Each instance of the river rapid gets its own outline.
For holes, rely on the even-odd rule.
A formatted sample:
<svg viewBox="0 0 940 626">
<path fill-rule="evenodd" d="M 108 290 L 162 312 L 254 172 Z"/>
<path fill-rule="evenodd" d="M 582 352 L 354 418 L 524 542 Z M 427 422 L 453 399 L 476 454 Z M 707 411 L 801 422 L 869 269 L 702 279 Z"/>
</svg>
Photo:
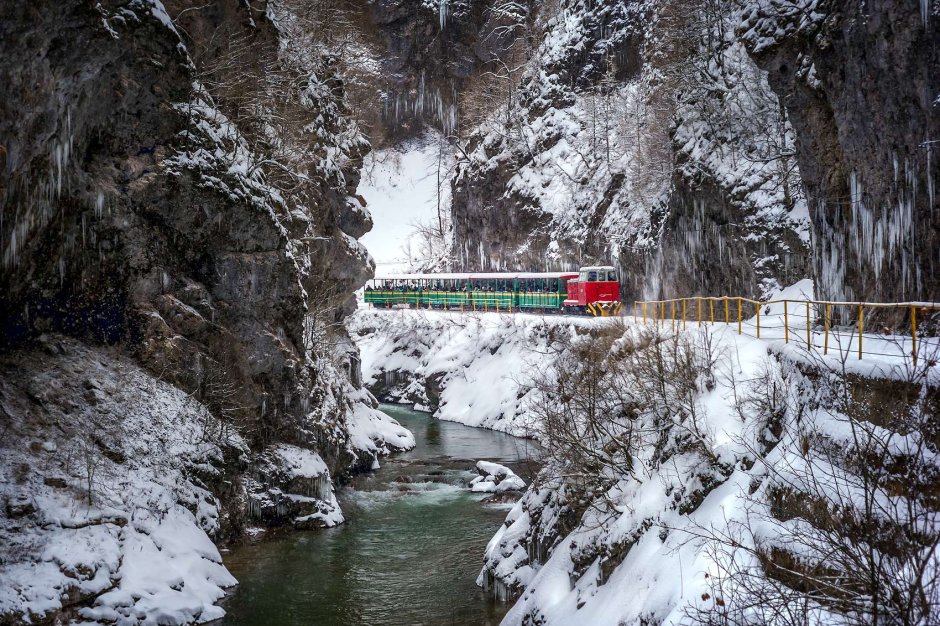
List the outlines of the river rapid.
<svg viewBox="0 0 940 626">
<path fill-rule="evenodd" d="M 502 523 L 511 504 L 485 502 L 485 495 L 471 493 L 466 486 L 475 475 L 474 462 L 483 459 L 504 463 L 528 480 L 535 471 L 528 459 L 535 454 L 535 443 L 501 433 L 433 419 L 428 415 L 390 404 L 381 408 L 415 434 L 416 449 L 384 460 L 380 470 L 357 477 L 337 494 L 348 522 L 336 528 L 309 532 L 294 532 L 236 547 L 223 554 L 225 563 L 240 584 L 224 605 L 228 615 L 221 623 L 227 626 L 350 625 L 484 625 L 497 624 L 510 606 L 490 599 L 475 584 L 487 543 Z"/>
</svg>

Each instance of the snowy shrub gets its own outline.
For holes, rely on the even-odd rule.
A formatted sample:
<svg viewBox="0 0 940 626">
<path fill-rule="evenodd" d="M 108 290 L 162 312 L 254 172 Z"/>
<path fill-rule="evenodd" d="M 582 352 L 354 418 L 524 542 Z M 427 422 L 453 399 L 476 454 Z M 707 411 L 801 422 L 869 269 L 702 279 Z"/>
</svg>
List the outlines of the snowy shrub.
<svg viewBox="0 0 940 626">
<path fill-rule="evenodd" d="M 703 530 L 721 570 L 712 580 L 712 594 L 727 601 L 690 613 L 699 621 L 720 624 L 935 624 L 940 610 L 940 580 L 937 575 L 940 517 L 935 486 L 940 475 L 937 439 L 939 391 L 921 382 L 889 382 L 855 376 L 818 365 L 814 367 L 784 366 L 780 402 L 767 403 L 768 380 L 761 380 L 745 392 L 746 399 L 762 407 L 759 419 L 782 426 L 775 444 L 760 458 L 752 473 L 755 479 L 742 506 L 745 515 L 719 532 L 714 528 Z"/>
</svg>

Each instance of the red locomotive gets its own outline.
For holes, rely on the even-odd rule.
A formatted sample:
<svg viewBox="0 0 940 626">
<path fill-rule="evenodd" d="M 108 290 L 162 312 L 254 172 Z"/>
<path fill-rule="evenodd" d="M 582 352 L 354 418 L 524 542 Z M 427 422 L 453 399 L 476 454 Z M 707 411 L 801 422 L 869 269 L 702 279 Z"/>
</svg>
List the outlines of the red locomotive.
<svg viewBox="0 0 940 626">
<path fill-rule="evenodd" d="M 615 315 L 621 309 L 619 286 L 615 270 L 612 266 L 593 266 L 580 269 L 578 277 L 567 281 L 568 289 L 568 297 L 562 303 L 563 307 L 600 316 Z"/>
</svg>

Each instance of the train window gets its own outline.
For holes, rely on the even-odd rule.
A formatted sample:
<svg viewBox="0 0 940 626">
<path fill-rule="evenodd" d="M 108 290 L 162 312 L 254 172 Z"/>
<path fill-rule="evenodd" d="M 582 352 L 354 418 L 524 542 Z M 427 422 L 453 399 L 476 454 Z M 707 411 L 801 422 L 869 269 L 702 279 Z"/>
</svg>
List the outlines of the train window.
<svg viewBox="0 0 940 626">
<path fill-rule="evenodd" d="M 598 280 L 598 272 L 596 271 L 590 271 L 588 274 L 588 282 L 597 282 Z"/>
<path fill-rule="evenodd" d="M 616 274 L 614 270 L 608 270 L 607 274 L 608 274 L 607 280 L 611 282 L 616 282 L 617 278 L 616 279 Z"/>
</svg>

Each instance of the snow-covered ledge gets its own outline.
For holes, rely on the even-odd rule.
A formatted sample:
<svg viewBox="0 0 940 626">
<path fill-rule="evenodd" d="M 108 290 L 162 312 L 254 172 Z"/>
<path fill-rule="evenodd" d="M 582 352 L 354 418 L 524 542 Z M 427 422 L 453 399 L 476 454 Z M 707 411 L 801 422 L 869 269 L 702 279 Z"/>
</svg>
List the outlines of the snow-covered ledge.
<svg viewBox="0 0 940 626">
<path fill-rule="evenodd" d="M 529 387 L 538 373 L 546 370 L 556 358 L 555 339 L 561 336 L 583 335 L 611 321 L 603 319 L 519 314 L 508 315 L 463 313 L 450 311 L 360 309 L 347 320 L 347 326 L 361 353 L 364 385 L 382 399 L 431 408 L 436 418 L 502 431 L 518 436 L 538 436 L 528 407 L 533 398 Z"/>
</svg>

